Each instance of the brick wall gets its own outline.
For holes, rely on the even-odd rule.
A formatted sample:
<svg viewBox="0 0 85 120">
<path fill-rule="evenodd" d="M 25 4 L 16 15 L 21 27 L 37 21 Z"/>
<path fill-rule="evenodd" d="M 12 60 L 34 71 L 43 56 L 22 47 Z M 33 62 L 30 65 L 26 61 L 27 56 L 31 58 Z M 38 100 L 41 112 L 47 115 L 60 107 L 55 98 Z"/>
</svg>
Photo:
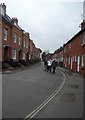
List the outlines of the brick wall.
<svg viewBox="0 0 85 120">
<path fill-rule="evenodd" d="M 84 72 L 85 70 L 85 69 L 82 69 L 82 54 L 84 53 L 84 49 L 85 47 L 82 46 L 83 32 L 80 34 L 76 36 L 78 37 L 76 37 L 65 45 L 64 48 L 65 50 L 66 48 L 66 51 L 63 55 L 64 59 L 63 64 L 64 67 L 68 69 L 72 69 L 72 70 L 77 72 L 80 71 L 78 72 L 83 73 L 85 74 Z M 71 42 L 71 48 L 69 51 L 69 45 Z M 78 63 L 78 56 L 80 61 L 78 66 Z M 70 57 L 70 65 L 69 62 L 69 55 Z M 78 69 L 79 67 L 79 70 Z"/>
</svg>

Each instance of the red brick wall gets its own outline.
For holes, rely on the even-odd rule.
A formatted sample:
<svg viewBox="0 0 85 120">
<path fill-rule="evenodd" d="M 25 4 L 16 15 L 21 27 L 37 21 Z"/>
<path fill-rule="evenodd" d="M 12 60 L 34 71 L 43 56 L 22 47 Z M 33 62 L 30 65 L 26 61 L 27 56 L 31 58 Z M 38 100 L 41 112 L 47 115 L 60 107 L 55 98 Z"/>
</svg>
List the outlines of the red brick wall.
<svg viewBox="0 0 85 120">
<path fill-rule="evenodd" d="M 29 51 L 29 39 L 24 33 L 23 36 L 23 52 L 25 52 L 26 53 L 25 56 L 26 59 L 24 60 L 28 60 L 29 59 L 29 55 L 28 57 L 27 52 Z M 25 48 L 24 45 L 24 39 L 25 41 Z M 27 42 L 28 44 L 28 49 L 27 46 Z"/>
<path fill-rule="evenodd" d="M 75 38 L 75 39 L 71 41 L 71 49 L 69 52 L 69 42 L 64 48 L 66 47 L 66 53 L 64 53 L 65 64 L 64 63 L 63 61 L 63 66 L 67 68 L 67 69 L 71 69 L 71 56 L 72 58 L 72 69 L 73 71 L 77 71 L 78 60 L 78 56 L 80 56 L 79 72 L 82 73 L 85 71 L 82 69 L 81 59 L 82 55 L 84 52 L 84 48 L 82 47 L 82 43 L 83 33 L 81 34 Z M 70 65 L 68 65 L 69 57 L 70 55 Z M 73 55 L 74 57 L 74 62 L 73 59 Z M 76 62 L 75 59 L 75 55 L 76 57 Z M 67 62 L 66 63 L 66 58 L 67 58 Z M 65 65 L 66 64 L 66 67 Z"/>
<path fill-rule="evenodd" d="M 4 59 L 4 45 L 10 45 L 11 39 L 11 30 L 12 30 L 11 26 L 4 21 L 2 21 L 2 45 L 3 43 L 2 50 L 2 62 Z M 7 30 L 7 40 L 4 40 L 4 28 L 8 29 Z M 8 60 L 9 58 L 10 60 L 10 47 L 8 47 L 8 50 L 6 55 Z"/>
<path fill-rule="evenodd" d="M 12 57 L 13 49 L 16 49 L 17 51 L 16 60 L 14 61 L 18 61 L 19 59 L 19 49 L 22 49 L 22 31 L 20 31 L 17 27 L 13 25 L 12 27 L 12 31 L 11 44 L 11 59 Z M 16 33 L 17 37 L 16 39 L 16 43 L 14 43 L 14 33 Z M 19 43 L 19 35 L 21 38 L 21 42 L 19 46 Z"/>
</svg>

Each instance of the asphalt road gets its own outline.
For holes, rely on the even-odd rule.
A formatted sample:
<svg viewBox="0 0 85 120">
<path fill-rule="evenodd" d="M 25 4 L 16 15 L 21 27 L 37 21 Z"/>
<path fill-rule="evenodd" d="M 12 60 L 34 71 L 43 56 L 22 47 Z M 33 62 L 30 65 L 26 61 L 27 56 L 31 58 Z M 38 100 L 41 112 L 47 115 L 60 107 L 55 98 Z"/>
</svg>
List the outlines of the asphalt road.
<svg viewBox="0 0 85 120">
<path fill-rule="evenodd" d="M 56 73 L 54 74 L 48 72 L 48 73 L 44 71 L 44 67 L 42 63 L 39 63 L 32 67 L 25 70 L 12 72 L 11 74 L 3 74 L 2 79 L 2 112 L 2 117 L 5 118 L 24 118 L 34 110 L 46 100 L 61 84 L 63 81 L 63 75 L 57 67 L 56 69 Z"/>
</svg>

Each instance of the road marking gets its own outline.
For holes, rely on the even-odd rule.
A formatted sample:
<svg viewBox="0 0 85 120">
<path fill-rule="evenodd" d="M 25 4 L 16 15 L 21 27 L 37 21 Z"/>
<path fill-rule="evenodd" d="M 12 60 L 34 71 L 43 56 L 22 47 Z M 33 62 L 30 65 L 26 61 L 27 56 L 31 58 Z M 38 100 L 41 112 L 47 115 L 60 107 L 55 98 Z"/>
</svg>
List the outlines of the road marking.
<svg viewBox="0 0 85 120">
<path fill-rule="evenodd" d="M 65 83 L 66 79 L 66 78 L 65 74 L 61 71 L 63 75 L 64 79 L 62 84 L 61 82 L 61 84 L 54 92 L 51 96 L 44 101 L 41 105 L 28 115 L 23 119 L 26 120 L 28 119 L 29 120 L 35 116 L 39 111 L 51 101 L 58 93 L 62 88 Z"/>
</svg>

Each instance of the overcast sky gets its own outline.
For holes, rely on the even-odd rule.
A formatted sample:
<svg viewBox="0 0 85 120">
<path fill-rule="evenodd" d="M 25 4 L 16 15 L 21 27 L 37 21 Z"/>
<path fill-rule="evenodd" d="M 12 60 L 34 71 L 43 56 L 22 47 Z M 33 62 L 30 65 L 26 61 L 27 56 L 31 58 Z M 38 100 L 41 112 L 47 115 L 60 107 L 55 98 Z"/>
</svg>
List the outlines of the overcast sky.
<svg viewBox="0 0 85 120">
<path fill-rule="evenodd" d="M 65 1 L 59 0 L 60 2 L 57 0 L 0 0 L 0 3 L 5 3 L 7 7 L 7 13 L 11 18 L 13 17 L 17 17 L 19 22 L 19 26 L 27 32 L 29 32 L 32 40 L 34 41 L 35 45 L 43 50 L 50 50 L 48 51 L 53 52 L 56 50 L 65 43 L 72 37 L 80 30 L 79 24 L 82 22 L 83 18 L 82 19 L 83 9 L 83 1 L 77 0 L 74 2 L 68 2 L 71 0 Z"/>
</svg>

